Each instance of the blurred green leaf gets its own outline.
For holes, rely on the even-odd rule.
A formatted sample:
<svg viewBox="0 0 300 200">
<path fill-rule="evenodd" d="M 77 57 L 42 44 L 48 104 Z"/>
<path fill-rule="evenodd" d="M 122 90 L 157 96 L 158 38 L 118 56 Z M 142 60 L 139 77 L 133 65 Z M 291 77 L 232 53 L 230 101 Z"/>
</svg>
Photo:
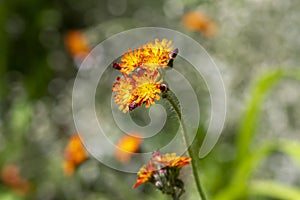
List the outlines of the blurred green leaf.
<svg viewBox="0 0 300 200">
<path fill-rule="evenodd" d="M 300 70 L 298 69 L 289 68 L 285 69 L 281 68 L 267 72 L 260 77 L 258 79 L 255 83 L 250 93 L 249 98 L 250 98 L 246 104 L 246 108 L 242 117 L 240 127 L 238 131 L 237 138 L 237 162 L 239 162 L 244 159 L 244 158 L 249 152 L 249 147 L 250 149 L 252 139 L 255 133 L 256 126 L 259 119 L 261 108 L 265 100 L 268 95 L 277 84 L 277 83 L 285 78 L 300 80 Z"/>
<path fill-rule="evenodd" d="M 300 188 L 297 188 L 270 181 L 262 180 L 254 180 L 256 181 L 251 181 L 251 183 L 249 186 L 249 193 L 253 195 L 264 196 L 272 198 L 287 200 L 299 200 L 300 198 Z"/>
<path fill-rule="evenodd" d="M 281 151 L 291 158 L 298 166 L 300 169 L 300 143 L 295 141 L 281 141 L 279 146 L 278 147 L 280 151 Z"/>
<path fill-rule="evenodd" d="M 0 199 L 3 200 L 21 200 L 25 198 L 22 198 L 19 196 L 11 192 L 7 191 L 0 191 Z"/>
<path fill-rule="evenodd" d="M 249 148 L 253 137 L 255 133 L 255 128 L 259 118 L 261 107 L 264 101 L 268 94 L 278 82 L 282 78 L 283 74 L 282 69 L 277 70 L 268 72 L 260 77 L 259 77 L 258 81 L 255 82 L 251 92 L 250 91 L 249 98 L 250 98 L 246 104 L 246 109 L 243 114 L 241 122 L 240 127 L 237 134 L 237 162 L 239 162 L 245 158 L 249 152 Z"/>
<path fill-rule="evenodd" d="M 297 160 L 299 162 L 300 158 L 299 155 L 300 153 L 298 145 L 291 145 L 288 143 L 279 145 L 279 141 L 267 143 L 253 152 L 248 151 L 251 144 L 259 118 L 261 107 L 268 94 L 269 94 L 277 83 L 284 78 L 300 79 L 300 74 L 299 70 L 283 69 L 276 69 L 278 70 L 273 70 L 262 75 L 254 85 L 250 94 L 250 99 L 247 104 L 245 111 L 242 118 L 240 128 L 237 135 L 237 151 L 236 166 L 229 185 L 218 194 L 215 199 L 225 200 L 226 199 L 230 200 L 239 198 L 247 193 L 247 182 L 252 171 L 274 150 L 279 150 L 280 147 L 286 153 Z"/>
<path fill-rule="evenodd" d="M 269 142 L 256 150 L 256 151 L 246 156 L 246 157 L 243 161 L 243 162 L 238 165 L 232 176 L 231 182 L 227 185 L 229 186 L 223 190 L 217 194 L 217 196 L 213 199 L 218 200 L 228 200 L 237 199 L 241 198 L 242 195 L 246 193 L 248 179 L 251 174 L 255 169 L 266 157 L 272 153 L 275 148 L 276 150 L 276 144 L 273 142 Z"/>
</svg>

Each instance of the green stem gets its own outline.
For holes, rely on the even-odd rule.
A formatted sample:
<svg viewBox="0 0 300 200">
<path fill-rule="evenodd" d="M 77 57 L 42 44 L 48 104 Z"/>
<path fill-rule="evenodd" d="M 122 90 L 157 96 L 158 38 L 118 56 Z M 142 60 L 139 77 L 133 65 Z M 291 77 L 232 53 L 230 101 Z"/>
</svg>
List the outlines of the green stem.
<svg viewBox="0 0 300 200">
<path fill-rule="evenodd" d="M 179 200 L 178 196 L 175 194 L 172 195 L 173 200 Z"/>
<path fill-rule="evenodd" d="M 207 199 L 203 189 L 201 185 L 201 183 L 197 168 L 197 164 L 196 161 L 197 157 L 195 156 L 194 155 L 191 148 L 190 147 L 188 142 L 188 138 L 186 128 L 184 123 L 182 119 L 182 116 L 180 110 L 178 106 L 171 97 L 167 94 L 166 93 L 166 98 L 172 106 L 178 116 L 182 129 L 182 133 L 184 142 L 186 146 L 188 154 L 188 156 L 192 158 L 192 160 L 191 162 L 193 175 L 196 185 L 197 189 L 202 200 L 206 200 Z"/>
</svg>

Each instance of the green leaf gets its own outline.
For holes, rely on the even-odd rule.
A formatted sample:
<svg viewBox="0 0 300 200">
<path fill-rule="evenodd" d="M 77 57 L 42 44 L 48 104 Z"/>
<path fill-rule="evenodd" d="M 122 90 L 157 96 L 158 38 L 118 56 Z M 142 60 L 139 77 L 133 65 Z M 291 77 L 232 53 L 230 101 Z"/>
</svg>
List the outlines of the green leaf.
<svg viewBox="0 0 300 200">
<path fill-rule="evenodd" d="M 267 72 L 260 77 L 258 79 L 255 83 L 249 95 L 250 99 L 246 103 L 246 109 L 242 115 L 241 119 L 242 118 L 237 135 L 237 162 L 240 162 L 249 152 L 249 148 L 251 144 L 252 139 L 255 134 L 256 125 L 259 119 L 261 108 L 264 102 L 268 95 L 280 81 L 286 78 L 290 79 L 294 79 L 300 81 L 300 69 L 290 68 L 283 69 L 280 68 L 278 69 Z"/>
<path fill-rule="evenodd" d="M 279 150 L 286 154 L 297 164 L 300 169 L 300 143 L 295 141 L 281 141 L 279 146 Z"/>
<path fill-rule="evenodd" d="M 291 145 L 288 143 L 270 142 L 254 151 L 255 152 L 250 152 L 249 147 L 251 146 L 252 138 L 254 137 L 257 124 L 262 106 L 267 96 L 278 83 L 285 78 L 300 80 L 300 70 L 290 68 L 288 69 L 279 69 L 270 71 L 261 76 L 255 83 L 249 96 L 250 98 L 246 104 L 246 110 L 244 111 L 239 129 L 237 133 L 237 155 L 234 173 L 228 186 L 219 192 L 214 199 L 227 200 L 238 199 L 247 193 L 247 182 L 248 182 L 252 171 L 274 150 L 281 150 L 287 154 L 298 163 L 300 163 L 300 147 L 297 145 Z"/>
<path fill-rule="evenodd" d="M 249 194 L 261 196 L 264 196 L 272 198 L 288 200 L 299 200 L 300 198 L 300 188 L 297 188 L 270 181 L 260 180 L 254 180 L 256 181 L 252 181 L 249 187 Z"/>
<path fill-rule="evenodd" d="M 275 70 L 277 71 L 272 71 L 262 75 L 254 85 L 250 94 L 250 98 L 246 104 L 246 109 L 242 115 L 242 119 L 239 130 L 237 136 L 237 161 L 239 162 L 244 159 L 244 158 L 249 152 L 249 148 L 251 143 L 251 139 L 252 139 L 255 133 L 255 129 L 259 118 L 261 107 L 268 94 L 283 76 L 282 70 Z"/>
<path fill-rule="evenodd" d="M 228 187 L 223 190 L 219 193 L 212 199 L 219 200 L 229 200 L 238 199 L 242 197 L 246 192 L 247 188 L 247 183 L 249 178 L 251 174 L 261 162 L 275 150 L 277 145 L 273 142 L 269 142 L 256 150 L 256 151 L 246 156 L 248 157 L 242 161 L 237 167 L 237 168 L 234 173 L 230 183 L 229 182 Z"/>
</svg>

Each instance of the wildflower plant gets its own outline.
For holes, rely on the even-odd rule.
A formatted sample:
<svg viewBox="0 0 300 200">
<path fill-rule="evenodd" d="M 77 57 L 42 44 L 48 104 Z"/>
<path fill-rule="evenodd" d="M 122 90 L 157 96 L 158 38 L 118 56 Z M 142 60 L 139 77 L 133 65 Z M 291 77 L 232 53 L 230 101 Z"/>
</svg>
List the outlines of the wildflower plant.
<svg viewBox="0 0 300 200">
<path fill-rule="evenodd" d="M 80 133 L 86 147 L 91 155 L 107 166 L 124 172 L 133 173 L 139 171 L 137 183 L 152 183 L 153 179 L 162 181 L 155 181 L 154 186 L 167 194 L 172 195 L 174 199 L 182 198 L 182 194 L 189 189 L 183 187 L 184 178 L 179 175 L 182 167 L 191 164 L 192 179 L 201 199 L 206 199 L 201 183 L 199 173 L 201 169 L 199 165 L 199 157 L 203 158 L 209 153 L 216 143 L 223 127 L 226 108 L 224 105 L 225 93 L 223 82 L 217 67 L 204 49 L 194 40 L 178 32 L 166 29 L 149 27 L 130 30 L 120 33 L 96 46 L 82 64 L 80 68 L 74 84 L 72 109 L 77 131 Z M 217 91 L 211 93 L 211 117 L 205 135 L 202 144 L 199 137 L 200 113 L 198 96 L 196 88 L 199 84 L 186 78 L 190 73 L 199 72 L 203 78 L 209 91 Z M 148 164 L 143 168 L 139 170 L 151 156 L 150 152 L 159 148 L 163 154 L 170 155 L 163 157 L 172 159 L 175 152 L 179 157 L 190 158 L 183 166 L 183 161 L 177 158 L 173 161 L 162 159 L 163 163 L 158 163 L 160 157 L 151 158 Z M 141 135 L 133 140 L 125 141 L 115 135 L 121 131 L 132 137 L 135 132 Z M 187 67 L 178 67 L 187 60 L 193 67 L 190 71 Z M 101 93 L 101 102 L 96 101 L 95 96 L 97 92 Z M 148 40 L 151 34 L 158 35 L 159 39 Z M 146 42 L 136 46 L 137 40 Z M 184 60 L 178 60 L 179 52 Z M 190 78 L 196 81 L 197 75 Z M 150 107 L 148 115 L 144 116 Z M 152 170 L 158 172 L 153 175 Z M 110 94 L 104 99 L 105 94 Z M 143 138 L 142 142 L 137 138 Z M 170 38 L 177 41 L 172 42 Z M 158 107 L 153 104 L 160 104 Z M 121 55 L 119 59 L 115 58 Z"/>
<path fill-rule="evenodd" d="M 113 85 L 112 90 L 115 103 L 119 105 L 118 109 L 125 113 L 133 111 L 136 108 L 143 105 L 148 108 L 157 101 L 162 99 L 166 99 L 176 113 L 181 124 L 184 142 L 189 155 L 192 158 L 178 156 L 174 153 L 162 155 L 158 150 L 154 152 L 147 165 L 144 165 L 139 171 L 137 181 L 133 186 L 133 189 L 144 183 L 151 183 L 165 194 L 171 195 L 173 199 L 179 199 L 184 192 L 184 183 L 179 177 L 180 171 L 183 167 L 191 162 L 195 181 L 197 188 L 202 199 L 206 199 L 204 193 L 201 187 L 198 172 L 198 168 L 192 159 L 193 155 L 189 147 L 188 139 L 184 123 L 181 119 L 180 107 L 172 92 L 168 87 L 164 79 L 164 69 L 173 67 L 174 61 L 180 50 L 172 46 L 172 41 L 167 39 L 155 39 L 155 42 L 150 42 L 141 46 L 137 49 L 129 50 L 122 57 L 119 63 L 114 62 L 112 66 L 114 69 L 119 70 L 121 74 L 117 77 Z"/>
</svg>

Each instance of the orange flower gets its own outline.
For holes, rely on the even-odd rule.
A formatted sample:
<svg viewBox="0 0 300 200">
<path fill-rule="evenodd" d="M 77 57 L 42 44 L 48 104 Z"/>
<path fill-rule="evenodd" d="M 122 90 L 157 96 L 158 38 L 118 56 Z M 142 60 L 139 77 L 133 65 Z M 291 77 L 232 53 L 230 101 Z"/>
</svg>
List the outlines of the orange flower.
<svg viewBox="0 0 300 200">
<path fill-rule="evenodd" d="M 120 65 L 121 69 L 120 72 L 127 74 L 131 72 L 137 68 L 137 67 L 141 65 L 144 57 L 145 57 L 143 49 L 136 49 L 132 50 L 128 49 L 130 50 L 122 56 Z"/>
<path fill-rule="evenodd" d="M 170 54 L 173 48 L 171 40 L 163 39 L 161 42 L 157 39 L 155 39 L 155 43 L 152 43 L 150 42 L 146 44 L 142 47 L 145 51 L 145 57 L 141 67 L 142 68 L 149 70 L 156 70 L 160 68 L 163 68 L 167 67 L 170 59 Z"/>
<path fill-rule="evenodd" d="M 182 18 L 182 22 L 185 27 L 190 30 L 194 31 L 198 31 L 200 32 L 207 37 L 212 37 L 216 34 L 217 28 L 217 24 L 216 26 L 215 22 L 208 18 L 203 14 L 199 12 L 195 11 L 193 11 L 185 14 Z"/>
<path fill-rule="evenodd" d="M 142 167 L 138 173 L 138 177 L 136 182 L 133 186 L 134 189 L 141 184 L 148 182 L 154 184 L 157 188 L 161 190 L 165 193 L 169 193 L 169 194 L 173 193 L 178 186 L 180 190 L 184 191 L 183 188 L 183 182 L 178 178 L 180 173 L 181 168 L 190 163 L 191 159 L 192 158 L 178 156 L 177 157 L 175 153 L 162 155 L 158 149 L 157 151 L 153 152 L 152 157 L 149 161 L 148 165 Z M 178 185 L 179 181 L 182 184 Z"/>
<path fill-rule="evenodd" d="M 90 52 L 90 48 L 87 41 L 85 36 L 80 31 L 76 30 L 68 31 L 65 37 L 65 45 L 68 50 L 73 57 L 82 61 L 89 53 Z"/>
<path fill-rule="evenodd" d="M 149 160 L 149 163 L 148 164 L 143 166 L 139 171 L 138 173 L 138 177 L 136 183 L 131 187 L 134 188 L 135 188 L 144 183 L 150 181 L 153 177 L 153 175 L 157 169 L 156 168 L 156 167 L 152 161 L 153 160 Z"/>
<path fill-rule="evenodd" d="M 124 54 L 119 65 L 121 73 L 128 74 L 135 70 L 138 67 L 149 70 L 158 70 L 156 69 L 167 67 L 168 63 L 170 59 L 170 54 L 173 48 L 171 45 L 172 45 L 172 40 L 168 41 L 167 39 L 163 39 L 160 43 L 159 39 L 155 39 L 154 43 L 150 42 L 144 45 L 137 49 L 131 50 Z"/>
<path fill-rule="evenodd" d="M 123 110 L 124 113 L 128 111 L 128 110 L 132 110 L 138 106 L 140 106 L 144 103 L 146 104 L 146 108 L 149 108 L 151 104 L 155 104 L 154 99 L 159 100 L 160 98 L 159 94 L 165 90 L 165 85 L 161 84 L 162 80 L 158 71 L 140 70 L 135 74 L 129 75 L 124 74 L 122 77 L 118 77 L 115 83 L 114 83 L 112 91 L 115 92 L 114 98 L 114 102 L 120 105 L 118 109 Z"/>
<path fill-rule="evenodd" d="M 115 103 L 119 105 L 119 109 L 124 112 L 130 111 L 145 103 L 147 109 L 151 104 L 155 104 L 155 100 L 159 100 L 160 98 L 159 94 L 168 90 L 165 84 L 161 84 L 163 80 L 160 73 L 162 68 L 169 66 L 172 67 L 174 59 L 178 54 L 178 48 L 173 49 L 172 42 L 171 40 L 164 39 L 160 42 L 159 39 L 155 39 L 154 43 L 150 42 L 141 46 L 139 49 L 130 50 L 126 53 L 125 53 L 121 59 L 121 63 L 113 63 L 112 67 L 118 70 L 122 73 L 123 77 L 117 77 L 116 82 L 114 83 L 112 91 L 115 92 L 114 99 Z"/>
<path fill-rule="evenodd" d="M 88 155 L 82 143 L 78 134 L 74 134 L 70 139 L 67 146 L 64 151 L 64 165 L 63 163 L 64 171 L 65 175 L 72 175 L 77 165 L 81 164 L 83 161 L 87 159 Z"/>
<path fill-rule="evenodd" d="M 165 166 L 170 167 L 176 167 L 181 168 L 190 163 L 191 159 L 192 158 L 178 156 L 177 157 L 175 153 L 173 153 L 171 154 L 160 155 L 154 156 L 154 160 L 159 163 L 160 163 Z"/>
<path fill-rule="evenodd" d="M 115 103 L 120 105 L 119 108 L 119 110 L 123 110 L 124 113 L 128 111 L 129 110 L 129 106 L 132 101 L 132 95 L 134 87 L 134 86 L 131 79 L 128 75 L 125 75 L 121 77 L 117 77 L 116 81 L 113 86 L 112 91 L 115 92 L 114 99 L 114 101 Z"/>
<path fill-rule="evenodd" d="M 124 163 L 126 163 L 130 161 L 131 157 L 131 153 L 136 153 L 138 150 L 143 139 L 141 138 L 139 134 L 135 134 L 135 136 L 127 135 L 123 136 L 119 141 L 115 150 L 115 155 L 118 160 Z"/>
<path fill-rule="evenodd" d="M 6 165 L 2 168 L 1 177 L 1 178 L 4 184 L 8 185 L 9 187 L 17 193 L 21 195 L 25 195 L 29 192 L 30 188 L 30 183 L 25 179 L 24 179 L 20 176 L 20 172 L 19 168 L 16 165 L 12 164 L 8 164 L 10 165 Z"/>
<path fill-rule="evenodd" d="M 132 98 L 135 103 L 140 106 L 144 103 L 146 104 L 146 108 L 150 108 L 150 104 L 155 104 L 154 99 L 158 100 L 161 98 L 158 94 L 162 92 L 161 88 L 161 84 L 162 80 L 160 78 L 160 74 L 156 71 L 145 71 L 141 70 L 136 74 L 132 75 L 132 79 L 133 79 L 135 85 L 135 89 L 133 92 L 133 96 Z"/>
</svg>

